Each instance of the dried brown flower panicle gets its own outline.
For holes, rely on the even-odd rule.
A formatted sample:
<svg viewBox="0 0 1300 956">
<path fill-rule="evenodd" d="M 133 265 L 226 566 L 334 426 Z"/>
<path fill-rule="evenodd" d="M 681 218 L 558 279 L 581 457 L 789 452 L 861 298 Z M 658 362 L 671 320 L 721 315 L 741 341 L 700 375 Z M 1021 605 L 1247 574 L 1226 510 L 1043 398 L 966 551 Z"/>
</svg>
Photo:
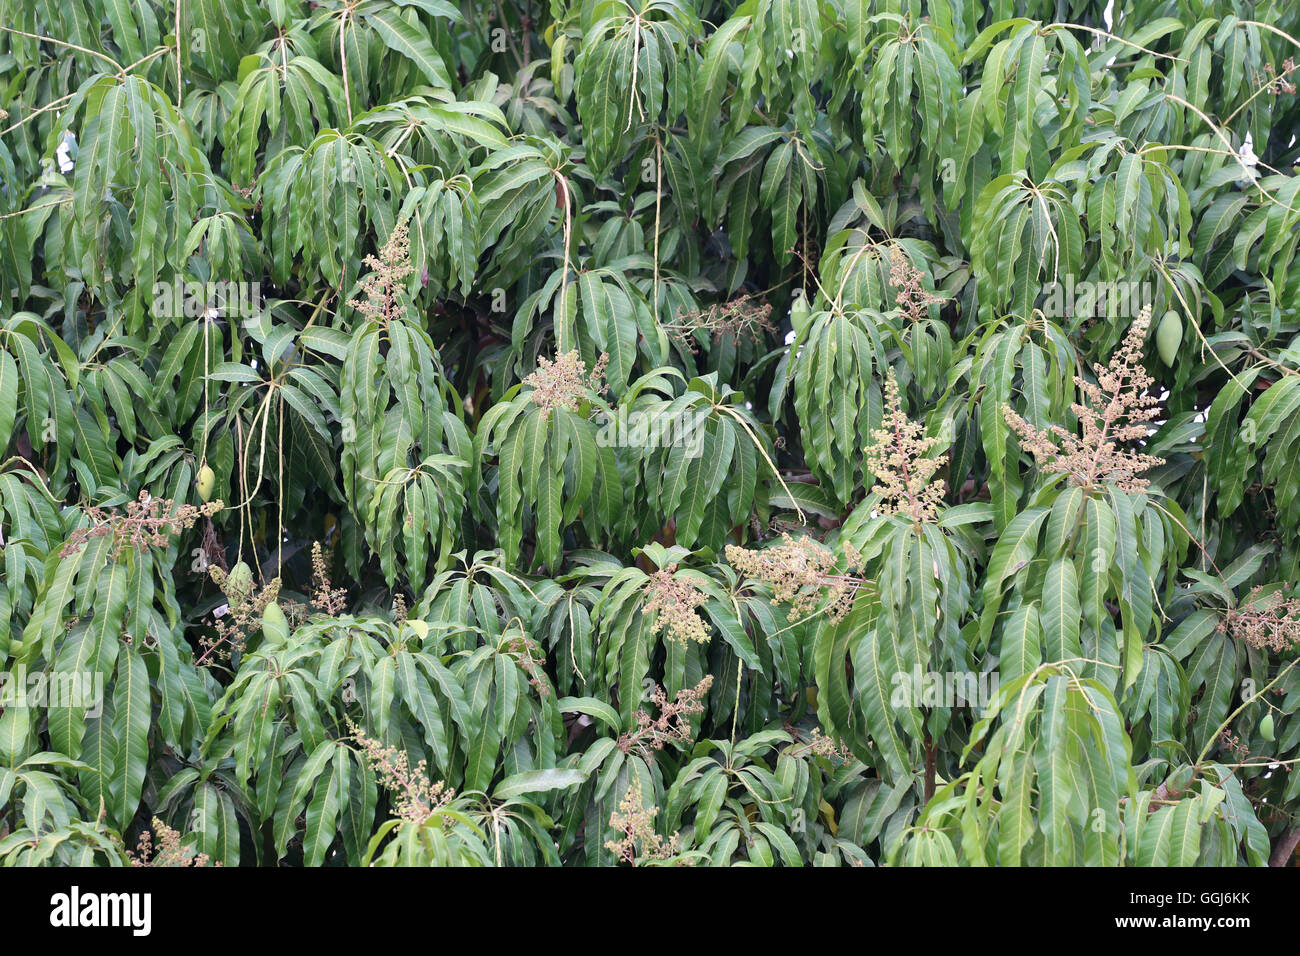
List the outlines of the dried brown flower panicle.
<svg viewBox="0 0 1300 956">
<path fill-rule="evenodd" d="M 1217 626 L 1218 632 L 1228 634 L 1258 649 L 1280 653 L 1287 651 L 1300 644 L 1300 598 L 1288 596 L 1285 591 L 1277 591 L 1262 597 L 1262 586 L 1253 588 L 1239 608 L 1229 608 Z"/>
<path fill-rule="evenodd" d="M 713 678 L 707 674 L 695 687 L 680 689 L 674 701 L 669 701 L 663 688 L 657 684 L 651 694 L 651 700 L 659 711 L 658 718 L 652 718 L 644 711 L 638 710 L 635 715 L 638 725 L 637 729 L 623 733 L 617 742 L 617 746 L 625 753 L 630 753 L 634 748 L 647 755 L 653 751 L 662 750 L 667 743 L 689 743 L 693 738 L 693 730 L 687 718 L 704 712 L 705 706 L 703 700 L 712 686 Z"/>
<path fill-rule="evenodd" d="M 750 550 L 731 545 L 725 548 L 726 560 L 745 576 L 760 580 L 773 592 L 771 604 L 788 603 L 793 604 L 787 618 L 792 621 L 812 613 L 825 598 L 829 600 L 827 610 L 833 623 L 842 619 L 851 608 L 857 591 L 871 583 L 861 576 L 864 566 L 863 558 L 850 543 L 845 544 L 849 574 L 836 573 L 837 558 L 831 550 L 808 536 L 793 537 L 783 534 L 779 545 L 758 550 Z"/>
<path fill-rule="evenodd" d="M 896 290 L 896 302 L 904 317 L 914 323 L 928 318 L 928 310 L 931 305 L 942 304 L 946 299 L 934 295 L 924 288 L 924 273 L 915 267 L 904 251 L 895 244 L 891 249 L 890 283 Z"/>
<path fill-rule="evenodd" d="M 623 797 L 617 810 L 611 814 L 609 826 L 621 834 L 620 839 L 607 841 L 605 846 L 623 862 L 634 865 L 640 861 L 659 860 L 668 860 L 679 854 L 679 835 L 675 833 L 666 838 L 657 833 L 654 826 L 654 820 L 659 810 L 658 806 L 644 807 L 640 782 L 634 777 Z"/>
<path fill-rule="evenodd" d="M 455 798 L 455 791 L 442 781 L 431 781 L 428 774 L 427 762 L 421 759 L 412 770 L 407 754 L 393 747 L 385 747 L 349 721 L 350 729 L 367 762 L 376 775 L 379 784 L 393 795 L 393 810 L 398 817 L 416 825 L 422 825 L 438 810 L 450 803 Z"/>
<path fill-rule="evenodd" d="M 1004 418 L 1019 438 L 1022 448 L 1031 453 L 1042 470 L 1067 475 L 1070 483 L 1089 490 L 1106 483 L 1126 492 L 1142 492 L 1147 486 L 1143 473 L 1164 463 L 1164 459 L 1122 447 L 1129 443 L 1143 441 L 1149 436 L 1149 423 L 1160 415 L 1157 398 L 1147 393 L 1154 382 L 1141 364 L 1143 343 L 1150 325 L 1151 310 L 1149 305 L 1143 309 L 1106 367 L 1094 365 L 1097 382 L 1092 384 L 1077 376 L 1074 380 L 1085 401 L 1070 405 L 1081 425 L 1082 435 L 1076 435 L 1053 423 L 1045 430 L 1037 429 L 1007 406 L 1002 407 Z"/>
<path fill-rule="evenodd" d="M 220 862 L 212 864 L 208 855 L 183 847 L 181 834 L 167 825 L 164 821 L 155 816 L 152 820 L 152 828 L 158 839 L 158 844 L 155 850 L 153 843 L 153 836 L 148 830 L 140 834 L 137 852 L 126 851 L 132 867 L 205 867 L 210 865 L 221 866 Z"/>
<path fill-rule="evenodd" d="M 608 365 L 609 355 L 602 353 L 589 374 L 578 350 L 558 354 L 554 361 L 539 356 L 539 368 L 524 379 L 523 383 L 533 389 L 529 396 L 534 403 L 543 409 L 544 417 L 548 417 L 552 409 L 559 408 L 575 411 L 588 389 L 598 392 L 603 388 L 601 380 Z"/>
<path fill-rule="evenodd" d="M 699 351 L 693 335 L 702 332 L 709 333 L 715 342 L 727 338 L 736 341 L 747 339 L 760 342 L 764 334 L 776 331 L 770 320 L 772 304 L 759 300 L 755 295 L 747 294 L 720 304 L 715 304 L 700 310 L 679 310 L 676 316 L 677 322 L 662 326 L 683 348 L 693 352 Z"/>
<path fill-rule="evenodd" d="M 651 574 L 645 588 L 648 597 L 642 609 L 642 614 L 654 614 L 655 618 L 650 626 L 651 633 L 658 633 L 663 629 L 667 640 L 683 643 L 709 643 L 710 637 L 703 621 L 695 610 L 707 600 L 705 595 L 688 580 L 675 578 L 677 564 L 673 563 Z"/>
<path fill-rule="evenodd" d="M 332 588 L 329 570 L 329 563 L 319 541 L 313 542 L 311 554 L 313 584 L 314 588 L 311 603 L 316 610 L 334 618 L 346 608 L 346 588 Z"/>
<path fill-rule="evenodd" d="M 366 317 L 386 326 L 391 320 L 400 316 L 404 310 L 402 295 L 406 279 L 413 271 L 409 254 L 409 225 L 404 219 L 396 224 L 378 255 L 367 255 L 363 261 L 371 271 L 360 281 L 365 300 L 350 299 L 348 304 Z"/>
<path fill-rule="evenodd" d="M 927 457 L 928 452 L 937 444 L 937 439 L 924 436 L 924 426 L 908 418 L 902 409 L 900 394 L 896 379 L 891 371 L 885 386 L 885 415 L 882 428 L 873 430 L 874 443 L 866 452 L 866 468 L 877 478 L 877 484 L 873 489 L 881 499 L 879 510 L 882 514 L 899 514 L 910 518 L 916 526 L 936 520 L 946 489 L 944 481 L 932 477 L 947 461 L 947 456 Z"/>
<path fill-rule="evenodd" d="M 172 499 L 154 498 L 142 489 L 137 500 L 126 505 L 125 514 L 90 505 L 83 510 L 92 523 L 71 533 L 60 551 L 60 557 L 68 557 L 78 553 L 93 539 L 112 537 L 112 554 L 116 558 L 127 548 L 142 550 L 151 546 L 167 547 L 170 535 L 192 528 L 199 518 L 209 517 L 225 507 L 219 499 L 197 506 L 184 504 L 177 507 Z"/>
</svg>

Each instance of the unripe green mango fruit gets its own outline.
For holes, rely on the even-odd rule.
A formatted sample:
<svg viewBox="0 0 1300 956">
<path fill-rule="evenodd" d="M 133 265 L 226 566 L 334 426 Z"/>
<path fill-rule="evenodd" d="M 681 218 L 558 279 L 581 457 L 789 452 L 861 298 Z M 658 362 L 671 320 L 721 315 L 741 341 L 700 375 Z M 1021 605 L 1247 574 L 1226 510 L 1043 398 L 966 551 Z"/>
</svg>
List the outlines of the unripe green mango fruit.
<svg viewBox="0 0 1300 956">
<path fill-rule="evenodd" d="M 201 498 L 205 503 L 211 501 L 213 493 L 215 489 L 215 475 L 213 471 L 209 466 L 205 464 L 198 471 L 196 482 L 196 487 Z"/>
<path fill-rule="evenodd" d="M 1183 331 L 1181 315 L 1175 310 L 1170 309 L 1164 314 L 1157 328 L 1156 335 L 1157 351 L 1164 365 L 1171 367 L 1175 361 L 1182 337 Z"/>
</svg>

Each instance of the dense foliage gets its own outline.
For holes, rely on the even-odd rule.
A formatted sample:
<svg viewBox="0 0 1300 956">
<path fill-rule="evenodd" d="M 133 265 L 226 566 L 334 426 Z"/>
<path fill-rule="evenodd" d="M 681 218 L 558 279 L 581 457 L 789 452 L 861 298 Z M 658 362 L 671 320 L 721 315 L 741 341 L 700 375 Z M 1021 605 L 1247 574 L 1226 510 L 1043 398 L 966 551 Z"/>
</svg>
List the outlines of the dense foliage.
<svg viewBox="0 0 1300 956">
<path fill-rule="evenodd" d="M 1300 519 L 1299 6 L 1289 0 L 870 0 L 487 2 L 440 0 L 0 0 L 0 672 L 0 861 L 7 863 L 398 864 L 1285 864 L 1300 837 Z"/>
</svg>

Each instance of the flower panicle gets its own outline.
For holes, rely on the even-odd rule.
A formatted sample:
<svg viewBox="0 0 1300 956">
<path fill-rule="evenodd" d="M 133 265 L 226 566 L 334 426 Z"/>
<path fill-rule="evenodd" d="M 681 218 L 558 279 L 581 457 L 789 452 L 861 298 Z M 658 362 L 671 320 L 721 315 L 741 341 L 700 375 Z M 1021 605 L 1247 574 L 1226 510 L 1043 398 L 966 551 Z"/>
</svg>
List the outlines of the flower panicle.
<svg viewBox="0 0 1300 956">
<path fill-rule="evenodd" d="M 1158 398 L 1150 393 L 1153 381 L 1142 365 L 1142 349 L 1151 322 L 1151 307 L 1145 306 L 1106 366 L 1094 364 L 1095 383 L 1076 376 L 1074 380 L 1084 400 L 1070 405 L 1081 426 L 1078 435 L 1054 423 L 1041 430 L 1004 404 L 1002 415 L 1019 440 L 1021 447 L 1033 456 L 1041 470 L 1066 476 L 1071 484 L 1089 489 L 1105 483 L 1130 494 L 1144 491 L 1148 484 L 1144 473 L 1163 464 L 1165 459 L 1135 450 L 1131 445 L 1145 441 L 1151 432 L 1151 422 L 1161 415 Z"/>
<path fill-rule="evenodd" d="M 537 369 L 524 378 L 523 383 L 533 389 L 529 395 L 533 403 L 543 409 L 543 416 L 547 418 L 554 409 L 561 408 L 570 411 L 575 411 L 589 389 L 598 393 L 603 390 L 602 380 L 610 359 L 607 353 L 602 353 L 589 373 L 579 351 L 575 349 L 557 355 L 553 361 L 543 356 L 539 356 Z"/>
<path fill-rule="evenodd" d="M 60 557 L 69 557 L 80 552 L 91 540 L 108 537 L 112 538 L 112 552 L 115 557 L 127 549 L 142 550 L 152 547 L 167 547 L 171 535 L 192 528 L 200 518 L 209 518 L 224 507 L 224 502 L 216 500 L 197 506 L 188 504 L 177 505 L 174 500 L 153 497 L 143 489 L 136 500 L 126 504 L 124 511 L 112 511 L 96 506 L 88 506 L 84 510 L 91 523 L 72 532 L 60 550 Z"/>
<path fill-rule="evenodd" d="M 364 316 L 386 327 L 393 320 L 400 317 L 404 311 L 403 292 L 406 280 L 414 270 L 410 260 L 409 223 L 402 219 L 394 227 L 378 255 L 367 255 L 363 261 L 370 271 L 359 283 L 365 298 L 349 300 L 348 304 Z"/>
<path fill-rule="evenodd" d="M 311 604 L 318 611 L 331 617 L 337 617 L 346 607 L 346 588 L 333 588 L 329 570 L 330 562 L 319 541 L 315 541 L 312 546 L 311 554 L 313 589 Z"/>
<path fill-rule="evenodd" d="M 771 604 L 791 604 L 787 619 L 794 621 L 811 614 L 825 601 L 830 620 L 837 623 L 848 613 L 859 590 L 872 584 L 862 576 L 865 562 L 861 554 L 847 541 L 844 546 L 849 573 L 836 571 L 838 560 L 834 552 L 809 536 L 792 537 L 786 532 L 778 545 L 754 550 L 728 545 L 724 552 L 727 561 L 745 576 L 761 581 L 772 593 Z"/>
<path fill-rule="evenodd" d="M 442 781 L 432 781 L 429 776 L 426 760 L 420 760 L 413 769 L 406 753 L 391 746 L 384 746 L 349 721 L 353 738 L 361 749 L 364 758 L 376 775 L 379 784 L 392 794 L 394 811 L 400 819 L 416 825 L 422 825 L 439 810 L 449 804 L 455 797 L 455 791 Z"/>
<path fill-rule="evenodd" d="M 771 321 L 772 305 L 752 294 L 746 294 L 726 302 L 695 310 L 678 310 L 675 323 L 664 325 L 664 330 L 689 352 L 698 352 L 695 335 L 701 333 L 708 334 L 716 343 L 725 339 L 737 342 L 744 340 L 761 341 L 764 335 L 776 331 Z"/>
<path fill-rule="evenodd" d="M 663 631 L 666 639 L 683 644 L 695 643 L 706 644 L 710 639 L 709 632 L 696 610 L 708 599 L 689 579 L 676 577 L 678 565 L 673 563 L 653 573 L 645 586 L 647 598 L 642 608 L 643 615 L 655 615 L 650 627 L 651 633 Z"/>
<path fill-rule="evenodd" d="M 681 688 L 673 700 L 669 700 L 663 687 L 656 684 L 651 694 L 651 700 L 659 713 L 653 718 L 643 710 L 636 711 L 637 727 L 622 734 L 616 743 L 625 754 L 636 750 L 644 754 L 663 749 L 668 743 L 689 743 L 695 735 L 688 718 L 705 711 L 704 699 L 713 684 L 712 675 L 707 675 L 692 688 Z"/>
<path fill-rule="evenodd" d="M 873 489 L 880 499 L 880 514 L 898 514 L 908 517 L 917 525 L 935 521 L 942 506 L 946 488 L 944 480 L 934 478 L 935 473 L 947 463 L 947 455 L 930 457 L 929 453 L 939 440 L 925 436 L 923 425 L 908 418 L 902 408 L 900 390 L 892 371 L 885 383 L 885 416 L 881 427 L 872 431 L 874 443 L 866 452 L 866 467 L 877 479 Z"/>
<path fill-rule="evenodd" d="M 203 650 L 198 662 L 230 660 L 234 654 L 244 649 L 249 636 L 260 628 L 263 614 L 268 605 L 278 600 L 281 587 L 281 578 L 275 578 L 259 589 L 250 577 L 241 577 L 227 572 L 215 564 L 208 567 L 209 577 L 227 598 L 225 605 L 214 610 L 213 627 L 216 635 L 204 633 L 199 639 Z"/>
<path fill-rule="evenodd" d="M 928 291 L 924 286 L 924 273 L 914 265 L 900 246 L 894 245 L 891 250 L 890 284 L 896 290 L 895 301 L 900 311 L 907 320 L 914 323 L 928 318 L 930 306 L 941 304 L 947 300 Z"/>
<path fill-rule="evenodd" d="M 208 854 L 183 846 L 181 833 L 169 826 L 160 818 L 156 816 L 152 818 L 152 833 L 147 830 L 140 834 L 136 852 L 126 850 L 130 866 L 145 868 L 174 867 L 194 867 L 221 866 L 220 862 L 213 863 Z M 157 846 L 153 842 L 156 834 Z"/>
<path fill-rule="evenodd" d="M 640 781 L 634 777 L 620 802 L 618 809 L 610 815 L 609 826 L 619 834 L 618 839 L 606 841 L 605 846 L 622 862 L 633 865 L 643 862 L 671 860 L 679 854 L 680 837 L 676 832 L 666 837 L 658 833 L 654 822 L 660 808 L 654 805 L 648 807 L 644 805 Z"/>
<path fill-rule="evenodd" d="M 1217 625 L 1218 631 L 1229 635 L 1259 650 L 1283 653 L 1300 645 L 1300 598 L 1290 595 L 1289 588 L 1264 594 L 1262 585 L 1252 589 L 1240 606 L 1228 609 Z"/>
</svg>

